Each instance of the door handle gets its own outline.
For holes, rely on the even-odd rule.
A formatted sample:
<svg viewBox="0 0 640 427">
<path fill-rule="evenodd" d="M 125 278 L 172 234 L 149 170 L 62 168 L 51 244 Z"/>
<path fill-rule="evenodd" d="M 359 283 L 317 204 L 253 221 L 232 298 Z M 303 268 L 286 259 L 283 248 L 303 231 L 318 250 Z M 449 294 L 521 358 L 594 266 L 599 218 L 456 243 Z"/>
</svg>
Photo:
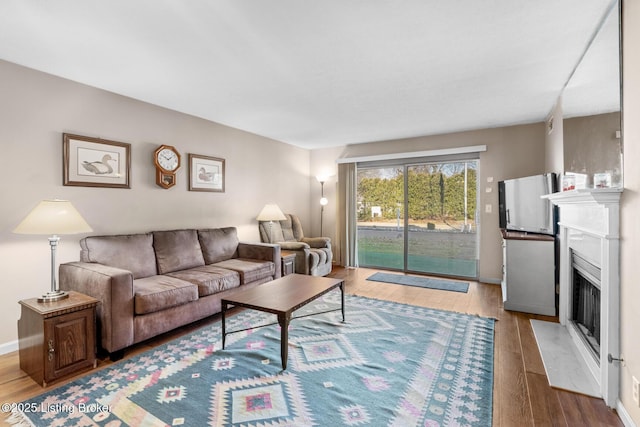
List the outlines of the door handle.
<svg viewBox="0 0 640 427">
<path fill-rule="evenodd" d="M 51 361 L 52 361 L 55 355 L 55 351 L 54 344 L 53 340 L 49 340 L 48 343 L 48 360 Z"/>
</svg>

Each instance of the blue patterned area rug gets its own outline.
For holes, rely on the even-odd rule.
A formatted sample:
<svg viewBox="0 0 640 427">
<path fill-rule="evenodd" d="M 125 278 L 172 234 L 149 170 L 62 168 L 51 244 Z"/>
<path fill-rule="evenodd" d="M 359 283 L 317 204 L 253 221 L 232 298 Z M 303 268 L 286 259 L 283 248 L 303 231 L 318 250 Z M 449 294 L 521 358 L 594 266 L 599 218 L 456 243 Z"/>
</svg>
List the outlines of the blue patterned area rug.
<svg viewBox="0 0 640 427">
<path fill-rule="evenodd" d="M 289 363 L 286 372 L 281 369 L 278 325 L 274 325 L 228 335 L 226 349 L 221 351 L 221 326 L 219 321 L 181 338 L 105 368 L 17 405 L 24 410 L 12 415 L 10 421 L 15 424 L 42 426 L 238 426 L 491 426 L 492 418 L 494 320 L 486 318 L 352 296 L 346 296 L 346 322 L 342 324 L 340 311 L 331 312 L 293 320 L 290 326 Z M 228 319 L 228 331 L 274 322 L 275 316 L 248 310 L 232 314 Z M 340 292 L 331 293 L 294 313 L 298 316 L 339 307 Z"/>
<path fill-rule="evenodd" d="M 436 279 L 425 277 L 407 276 L 407 275 L 383 273 L 378 272 L 368 277 L 367 280 L 374 281 L 397 284 L 449 291 L 461 292 L 465 293 L 468 291 L 469 283 L 457 281 Z"/>
</svg>

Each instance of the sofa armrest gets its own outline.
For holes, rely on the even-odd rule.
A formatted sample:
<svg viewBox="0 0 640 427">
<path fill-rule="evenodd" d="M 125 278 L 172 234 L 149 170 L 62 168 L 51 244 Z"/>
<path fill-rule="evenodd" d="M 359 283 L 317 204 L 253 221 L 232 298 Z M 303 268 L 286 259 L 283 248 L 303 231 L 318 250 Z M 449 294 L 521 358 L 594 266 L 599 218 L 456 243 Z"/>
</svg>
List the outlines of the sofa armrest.
<svg viewBox="0 0 640 427">
<path fill-rule="evenodd" d="M 100 301 L 97 310 L 97 329 L 99 333 L 99 342 L 104 349 L 111 353 L 132 345 L 134 341 L 134 305 L 133 274 L 129 271 L 96 263 L 72 262 L 59 265 L 59 278 L 60 288 L 64 290 L 73 290 L 94 297 Z"/>
<path fill-rule="evenodd" d="M 309 244 L 302 242 L 276 242 L 282 247 L 280 248 L 284 250 L 297 251 L 304 251 L 305 249 L 309 249 Z"/>
<path fill-rule="evenodd" d="M 304 237 L 301 241 L 308 244 L 311 248 L 331 248 L 331 239 L 327 237 L 316 237 L 308 238 Z"/>
<path fill-rule="evenodd" d="M 239 242 L 238 247 L 238 256 L 241 258 L 254 259 L 274 262 L 275 270 L 274 279 L 281 277 L 281 249 L 279 245 L 266 243 L 251 243 Z"/>
</svg>

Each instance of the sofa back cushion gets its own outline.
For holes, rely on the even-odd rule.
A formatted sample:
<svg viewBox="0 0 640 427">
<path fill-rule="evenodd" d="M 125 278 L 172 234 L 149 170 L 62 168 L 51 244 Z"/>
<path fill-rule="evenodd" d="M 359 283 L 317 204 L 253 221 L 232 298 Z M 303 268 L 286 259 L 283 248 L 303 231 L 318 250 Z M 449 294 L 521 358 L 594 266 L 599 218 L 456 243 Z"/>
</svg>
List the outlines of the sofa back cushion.
<svg viewBox="0 0 640 427">
<path fill-rule="evenodd" d="M 81 239 L 80 243 L 81 249 L 80 256 L 80 260 L 84 262 L 89 262 L 98 263 L 126 270 L 131 271 L 135 279 L 152 276 L 157 274 L 155 253 L 153 246 L 153 236 L 149 233 L 144 234 L 119 235 L 107 236 L 91 236 Z"/>
<path fill-rule="evenodd" d="M 197 230 L 186 229 L 188 230 L 157 231 L 153 232 L 154 246 L 157 263 L 158 274 L 163 274 L 204 265 L 204 260 L 198 237 Z"/>
<path fill-rule="evenodd" d="M 239 241 L 237 235 L 237 229 L 234 227 L 226 227 L 224 228 L 198 230 L 198 236 L 206 265 L 211 264 L 237 257 L 237 250 Z"/>
</svg>

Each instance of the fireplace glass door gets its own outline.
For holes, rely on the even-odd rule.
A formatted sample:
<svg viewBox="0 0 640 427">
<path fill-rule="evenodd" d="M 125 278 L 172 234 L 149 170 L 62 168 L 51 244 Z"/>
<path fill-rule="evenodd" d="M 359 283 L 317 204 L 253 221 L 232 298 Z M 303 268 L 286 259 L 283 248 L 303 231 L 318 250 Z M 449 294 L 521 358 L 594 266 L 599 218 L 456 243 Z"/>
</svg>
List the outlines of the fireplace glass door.
<svg viewBox="0 0 640 427">
<path fill-rule="evenodd" d="M 573 322 L 583 339 L 598 361 L 600 353 L 601 315 L 600 268 L 594 265 L 574 252 L 573 251 L 572 256 L 572 314 L 571 322 Z"/>
</svg>

